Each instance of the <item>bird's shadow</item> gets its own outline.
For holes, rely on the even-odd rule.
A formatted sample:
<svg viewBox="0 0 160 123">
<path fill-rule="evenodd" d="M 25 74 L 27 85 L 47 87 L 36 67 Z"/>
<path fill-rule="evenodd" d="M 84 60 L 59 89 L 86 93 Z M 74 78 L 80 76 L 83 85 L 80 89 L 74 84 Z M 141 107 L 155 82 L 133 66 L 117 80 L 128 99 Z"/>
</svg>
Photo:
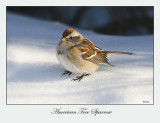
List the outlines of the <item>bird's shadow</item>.
<svg viewBox="0 0 160 123">
<path fill-rule="evenodd" d="M 53 64 L 49 65 L 41 64 L 16 64 L 16 65 L 12 63 L 7 63 L 7 82 L 47 82 L 51 81 L 53 82 L 66 80 L 66 79 L 70 78 L 73 79 L 70 77 L 67 76 L 69 75 L 62 76 L 62 73 L 66 70 L 59 64 Z"/>
<path fill-rule="evenodd" d="M 7 82 L 48 82 L 50 81 L 54 82 L 61 81 L 68 79 L 68 81 L 70 81 L 78 76 L 78 74 L 71 74 L 70 76 L 66 75 L 62 76 L 62 75 L 65 70 L 60 64 L 19 64 L 11 62 L 7 62 Z M 95 72 L 101 72 L 112 71 L 114 67 L 104 65 L 100 65 L 97 71 Z M 93 72 L 92 74 L 94 74 Z"/>
</svg>

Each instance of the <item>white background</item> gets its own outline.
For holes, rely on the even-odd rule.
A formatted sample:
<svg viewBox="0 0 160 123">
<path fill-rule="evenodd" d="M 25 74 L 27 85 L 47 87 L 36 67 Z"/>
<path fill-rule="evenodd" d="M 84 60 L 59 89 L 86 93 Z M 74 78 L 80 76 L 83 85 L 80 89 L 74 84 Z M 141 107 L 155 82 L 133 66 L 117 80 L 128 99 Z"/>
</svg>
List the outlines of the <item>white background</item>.
<svg viewBox="0 0 160 123">
<path fill-rule="evenodd" d="M 104 122 L 122 122 L 127 123 L 144 122 L 142 123 L 158 122 L 159 118 L 160 108 L 160 98 L 159 94 L 160 94 L 159 90 L 160 84 L 159 86 L 160 78 L 159 73 L 160 67 L 159 65 L 160 61 L 159 57 L 160 49 L 159 37 L 160 31 L 159 25 L 160 19 L 159 15 L 160 9 L 159 10 L 160 0 L 131 0 L 130 1 L 124 0 L 119 1 L 117 0 L 108 1 L 110 0 L 94 0 L 90 1 L 82 0 L 80 2 L 71 0 L 64 1 L 58 0 L 57 1 L 49 0 L 42 1 L 38 0 L 24 0 L 1 0 L 0 3 L 0 121 L 1 123 L 6 122 L 4 123 L 14 122 L 18 123 L 39 122 L 39 123 L 44 122 L 48 123 L 51 122 Z M 75 6 L 73 5 L 81 6 L 85 5 L 86 6 L 116 6 L 154 6 L 154 93 L 155 91 L 154 98 L 154 105 L 6 105 L 6 6 L 53 6 L 51 5 L 70 6 Z M 85 107 L 90 109 L 97 108 L 104 110 L 111 110 L 113 114 L 109 115 L 99 115 L 95 117 L 90 115 L 51 115 L 51 112 L 54 107 L 59 108 L 74 110 Z"/>
</svg>

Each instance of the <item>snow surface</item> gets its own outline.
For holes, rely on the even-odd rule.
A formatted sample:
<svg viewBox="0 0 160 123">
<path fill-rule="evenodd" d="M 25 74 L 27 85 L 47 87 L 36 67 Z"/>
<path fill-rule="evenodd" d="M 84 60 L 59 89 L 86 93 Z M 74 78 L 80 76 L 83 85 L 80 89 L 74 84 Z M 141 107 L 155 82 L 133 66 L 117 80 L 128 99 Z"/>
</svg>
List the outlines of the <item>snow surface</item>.
<svg viewBox="0 0 160 123">
<path fill-rule="evenodd" d="M 91 31 L 76 29 L 86 37 L 94 42 L 96 45 L 105 50 L 118 51 L 127 51 L 135 53 L 135 55 L 118 55 L 110 56 L 109 62 L 115 66 L 113 67 L 102 65 L 100 67 L 92 76 L 86 77 L 80 82 L 70 80 L 76 78 L 77 74 L 72 74 L 70 77 L 66 76 L 61 76 L 65 69 L 60 65 L 56 57 L 55 52 L 56 46 L 60 40 L 63 32 L 68 26 L 55 22 L 43 21 L 17 15 L 11 13 L 7 13 L 7 104 L 147 104 L 142 102 L 147 100 L 148 104 L 153 104 L 153 35 L 141 36 L 110 36 L 97 34 Z"/>
</svg>

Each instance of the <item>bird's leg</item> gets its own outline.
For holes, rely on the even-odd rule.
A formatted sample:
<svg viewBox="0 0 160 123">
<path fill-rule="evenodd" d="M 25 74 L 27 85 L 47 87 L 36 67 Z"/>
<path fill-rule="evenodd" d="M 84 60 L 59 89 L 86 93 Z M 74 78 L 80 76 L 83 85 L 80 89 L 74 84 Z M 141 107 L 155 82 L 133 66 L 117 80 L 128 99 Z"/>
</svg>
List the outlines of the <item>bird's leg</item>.
<svg viewBox="0 0 160 123">
<path fill-rule="evenodd" d="M 62 75 L 62 76 L 68 74 L 69 77 L 72 73 L 72 72 L 65 70 L 63 74 Z"/>
<path fill-rule="evenodd" d="M 82 80 L 84 76 L 88 76 L 92 74 L 87 73 L 83 73 L 81 76 L 77 76 L 77 78 L 75 79 L 71 79 L 75 81 L 77 80 L 81 81 Z"/>
</svg>

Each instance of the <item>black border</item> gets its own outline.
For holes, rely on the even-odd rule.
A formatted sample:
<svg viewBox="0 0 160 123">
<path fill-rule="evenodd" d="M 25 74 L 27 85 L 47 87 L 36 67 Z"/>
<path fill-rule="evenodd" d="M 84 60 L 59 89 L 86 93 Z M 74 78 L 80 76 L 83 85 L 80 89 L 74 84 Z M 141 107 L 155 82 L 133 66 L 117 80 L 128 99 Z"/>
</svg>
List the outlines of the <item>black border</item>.
<svg viewBox="0 0 160 123">
<path fill-rule="evenodd" d="M 154 93 L 155 95 L 154 90 L 154 20 L 155 22 L 154 16 L 155 18 L 154 6 L 108 6 L 109 7 L 153 7 L 153 104 L 146 104 L 148 103 L 140 104 L 7 104 L 7 7 L 55 7 L 53 6 L 6 6 L 6 105 L 154 105 Z M 74 7 L 72 6 L 55 6 L 58 7 Z M 104 7 L 104 6 L 89 6 L 92 7 Z M 75 6 L 78 7 L 84 7 L 82 6 Z M 107 7 L 106 5 L 105 8 L 106 7 Z"/>
</svg>

